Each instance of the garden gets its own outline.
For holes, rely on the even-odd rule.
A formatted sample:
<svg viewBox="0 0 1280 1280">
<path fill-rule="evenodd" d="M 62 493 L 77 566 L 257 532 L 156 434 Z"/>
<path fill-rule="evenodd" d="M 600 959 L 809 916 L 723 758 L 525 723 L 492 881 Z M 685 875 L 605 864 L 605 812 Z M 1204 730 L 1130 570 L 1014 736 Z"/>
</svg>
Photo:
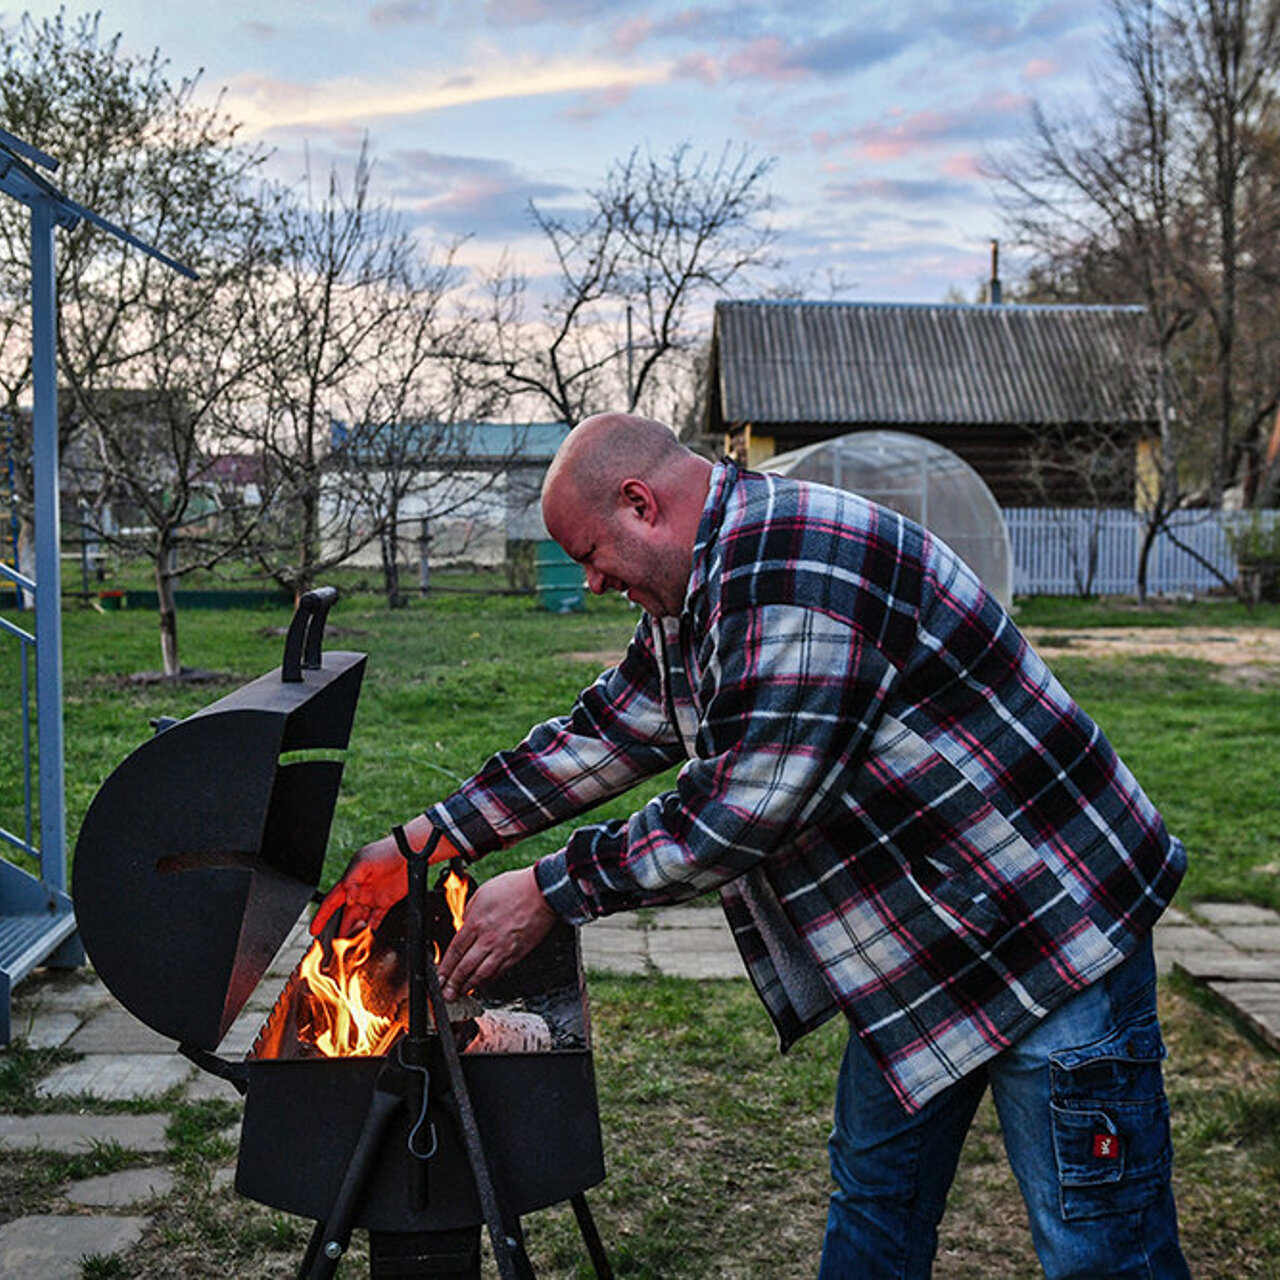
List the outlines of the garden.
<svg viewBox="0 0 1280 1280">
<path fill-rule="evenodd" d="M 590 975 L 592 1027 L 608 1177 L 590 1198 L 617 1275 L 665 1280 L 813 1275 L 828 1190 L 824 1145 L 843 1033 L 830 1024 L 782 1058 L 746 981 Z M 1033 600 L 1020 603 L 1017 617 L 1072 692 L 1103 725 L 1192 854 L 1179 905 L 1227 899 L 1280 907 L 1280 825 L 1274 813 L 1280 771 L 1280 655 L 1272 648 L 1280 607 L 1204 601 L 1158 604 Z M 370 654 L 329 846 L 324 884 L 332 883 L 356 848 L 449 791 L 494 749 L 513 743 L 537 720 L 567 708 L 576 692 L 621 652 L 637 615 L 620 598 L 591 598 L 581 612 L 552 616 L 521 595 L 483 594 L 475 577 L 444 578 L 429 598 L 390 612 L 378 596 L 347 591 L 329 616 L 325 647 Z M 1197 1277 L 1280 1277 L 1280 1059 L 1176 975 L 1163 988 L 1183 1241 Z M 64 621 L 68 823 L 71 841 L 96 788 L 160 716 L 184 716 L 279 663 L 288 609 L 270 605 L 184 612 L 181 621 L 187 678 L 159 681 L 156 621 L 149 609 L 68 607 Z M 137 1249 L 87 1266 L 87 1276 L 289 1276 L 305 1246 L 310 1224 L 241 1200 L 217 1175 L 234 1162 L 236 1105 L 228 1102 L 186 1103 L 175 1095 L 160 1102 L 171 1116 L 168 1161 L 180 1176 Z M 985 1104 L 968 1142 L 943 1229 L 936 1274 L 945 1278 L 1038 1275 L 992 1109 Z M 104 1147 L 81 1159 L 36 1153 L 7 1156 L 0 1170 L 0 1219 L 54 1210 L 67 1178 L 129 1165 L 132 1153 Z M 566 1207 L 527 1218 L 531 1256 L 540 1276 L 590 1275 L 572 1216 Z M 19 1040 L 0 1056 L 0 1111 L 23 1113 L 58 1105 L 36 1095 L 35 1084 L 66 1051 L 29 1048 Z M 0 742 L 17 742 L 15 663 L 0 661 Z M 480 878 L 557 847 L 552 831 L 478 865 Z M 22 781 L 8 747 L 0 756 L 0 814 L 20 810 Z M 660 779 L 599 815 L 620 816 L 669 781 Z M 358 1252 L 339 1271 L 348 1278 L 365 1274 Z"/>
</svg>

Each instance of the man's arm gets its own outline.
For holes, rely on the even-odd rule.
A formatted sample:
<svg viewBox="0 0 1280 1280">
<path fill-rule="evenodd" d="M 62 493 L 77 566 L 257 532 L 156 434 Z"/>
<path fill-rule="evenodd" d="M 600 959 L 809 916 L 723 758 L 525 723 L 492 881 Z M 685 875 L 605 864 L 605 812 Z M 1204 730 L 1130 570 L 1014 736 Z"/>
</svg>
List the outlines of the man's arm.
<svg viewBox="0 0 1280 1280">
<path fill-rule="evenodd" d="M 560 916 L 576 923 L 619 910 L 669 902 L 702 893 L 746 872 L 813 822 L 847 790 L 879 723 L 898 672 L 886 654 L 847 622 L 794 604 L 740 610 L 720 619 L 714 655 L 702 690 L 704 706 L 695 757 L 680 771 L 675 790 L 656 798 L 628 821 L 579 828 L 562 851 L 539 861 L 536 871 L 543 893 Z"/>
<path fill-rule="evenodd" d="M 366 845 L 357 852 L 340 879 L 323 900 L 310 925 L 312 936 L 318 936 L 335 912 L 342 910 L 339 935 L 347 938 L 367 926 L 376 929 L 389 908 L 407 895 L 407 863 L 390 834 Z M 424 848 L 434 827 L 423 813 L 403 825 L 411 848 L 419 850 Z M 429 861 L 435 864 L 461 855 L 459 850 L 443 834 Z"/>
<path fill-rule="evenodd" d="M 579 697 L 570 715 L 537 725 L 517 748 L 496 754 L 450 797 L 427 810 L 427 817 L 471 857 L 478 857 L 582 814 L 686 757 L 684 747 L 667 712 L 650 619 L 641 622 L 622 662 L 605 673 Z"/>
<path fill-rule="evenodd" d="M 497 753 L 455 794 L 404 825 L 412 847 L 421 849 L 434 827 L 443 833 L 432 863 L 460 856 L 472 860 L 587 810 L 682 758 L 683 750 L 663 707 L 660 676 L 647 617 L 638 627 L 622 663 L 606 672 L 580 696 L 570 716 L 540 724 L 514 751 Z M 338 909 L 343 911 L 341 931 L 345 936 L 369 923 L 375 927 L 388 909 L 408 892 L 405 862 L 389 835 L 363 846 L 321 905 L 310 927 L 317 935 Z"/>
</svg>

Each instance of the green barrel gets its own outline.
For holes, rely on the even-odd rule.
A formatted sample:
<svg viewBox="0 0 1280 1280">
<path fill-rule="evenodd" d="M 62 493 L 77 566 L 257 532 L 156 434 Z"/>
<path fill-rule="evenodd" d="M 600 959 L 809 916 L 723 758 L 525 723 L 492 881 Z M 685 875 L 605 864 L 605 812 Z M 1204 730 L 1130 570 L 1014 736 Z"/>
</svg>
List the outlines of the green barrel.
<svg viewBox="0 0 1280 1280">
<path fill-rule="evenodd" d="M 536 548 L 536 592 L 540 607 L 554 613 L 566 613 L 580 610 L 584 607 L 585 579 L 582 568 L 568 556 L 554 540 L 538 541 Z"/>
</svg>

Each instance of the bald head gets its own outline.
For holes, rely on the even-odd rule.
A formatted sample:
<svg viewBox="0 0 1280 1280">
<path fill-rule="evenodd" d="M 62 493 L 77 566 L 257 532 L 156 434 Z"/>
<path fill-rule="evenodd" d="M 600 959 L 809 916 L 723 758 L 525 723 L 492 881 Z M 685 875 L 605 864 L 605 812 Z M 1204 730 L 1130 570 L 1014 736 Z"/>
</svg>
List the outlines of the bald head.
<svg viewBox="0 0 1280 1280">
<path fill-rule="evenodd" d="M 667 426 L 637 415 L 609 413 L 587 418 L 573 430 L 557 452 L 542 488 L 542 508 L 545 524 L 552 537 L 585 568 L 591 591 L 622 591 L 656 617 L 678 614 L 689 578 L 691 557 L 713 467 L 683 446 Z"/>
<path fill-rule="evenodd" d="M 663 424 L 638 415 L 606 413 L 587 418 L 572 430 L 555 455 L 543 485 L 544 508 L 549 494 L 572 494 L 572 501 L 581 510 L 607 516 L 612 514 L 622 482 L 634 476 L 651 483 L 685 459 L 694 457 L 677 439 L 673 431 Z"/>
</svg>

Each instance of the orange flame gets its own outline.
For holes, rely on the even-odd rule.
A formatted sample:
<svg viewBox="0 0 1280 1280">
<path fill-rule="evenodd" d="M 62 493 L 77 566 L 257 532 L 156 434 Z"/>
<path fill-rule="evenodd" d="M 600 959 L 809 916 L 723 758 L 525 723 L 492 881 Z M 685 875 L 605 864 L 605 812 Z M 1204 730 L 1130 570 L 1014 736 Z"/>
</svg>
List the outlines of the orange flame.
<svg viewBox="0 0 1280 1280">
<path fill-rule="evenodd" d="M 462 928 L 468 891 L 468 881 L 450 868 L 445 878 L 443 887 L 446 903 L 450 911 L 455 932 Z"/>
<path fill-rule="evenodd" d="M 332 956 L 328 959 L 324 943 L 315 940 L 299 965 L 298 978 L 304 989 L 299 1000 L 298 1040 L 326 1057 L 380 1056 L 388 1052 L 398 1037 L 408 1029 L 407 1010 L 401 1007 L 399 993 L 385 990 L 368 966 L 373 949 L 373 930 L 367 927 L 351 938 L 334 938 L 331 944 Z M 444 896 L 456 930 L 461 928 L 470 882 L 450 869 L 443 882 Z M 436 962 L 440 957 L 439 947 L 432 943 Z"/>
<path fill-rule="evenodd" d="M 407 1029 L 407 1016 L 376 1009 L 375 985 L 364 971 L 372 947 L 373 931 L 367 927 L 352 938 L 332 940 L 333 960 L 327 971 L 321 967 L 325 954 L 322 942 L 314 942 L 301 963 L 299 975 L 308 988 L 306 1004 L 310 1017 L 310 1026 L 299 1028 L 299 1036 L 323 1055 L 331 1057 L 378 1056 L 386 1053 L 399 1035 Z"/>
</svg>

